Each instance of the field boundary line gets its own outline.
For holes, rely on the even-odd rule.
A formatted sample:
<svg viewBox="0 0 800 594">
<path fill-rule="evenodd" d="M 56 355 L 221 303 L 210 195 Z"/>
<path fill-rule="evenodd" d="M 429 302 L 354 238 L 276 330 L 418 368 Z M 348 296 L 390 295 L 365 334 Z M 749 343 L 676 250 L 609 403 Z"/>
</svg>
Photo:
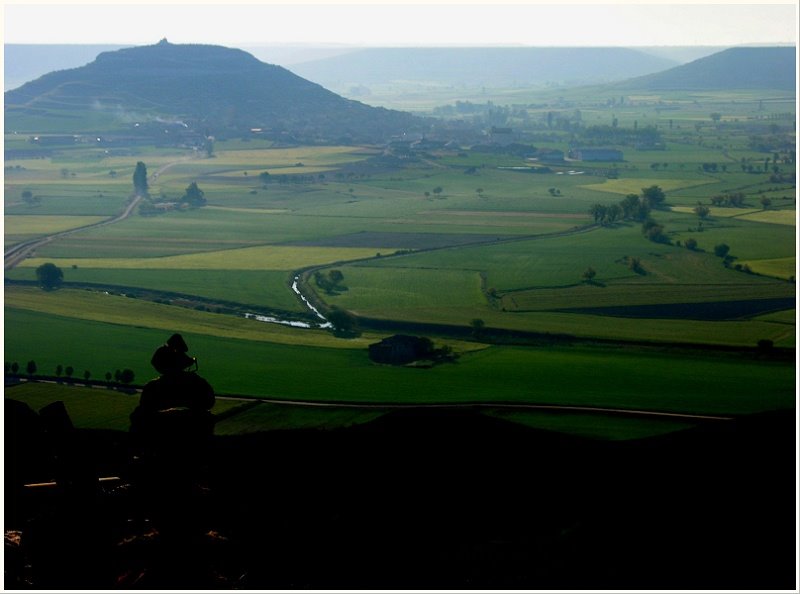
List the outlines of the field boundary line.
<svg viewBox="0 0 800 594">
<path fill-rule="evenodd" d="M 480 409 L 493 408 L 528 410 L 536 410 L 548 412 L 593 413 L 630 416 L 662 417 L 692 420 L 711 421 L 731 421 L 735 417 L 695 413 L 687 413 L 606 407 L 567 405 L 499 402 L 449 403 L 361 403 L 341 401 L 318 402 L 312 401 L 300 401 L 237 395 L 217 395 L 217 399 L 247 401 L 254 401 L 270 404 L 325 408 L 344 408 L 391 410 L 430 409 L 463 409 L 476 408 Z"/>
</svg>

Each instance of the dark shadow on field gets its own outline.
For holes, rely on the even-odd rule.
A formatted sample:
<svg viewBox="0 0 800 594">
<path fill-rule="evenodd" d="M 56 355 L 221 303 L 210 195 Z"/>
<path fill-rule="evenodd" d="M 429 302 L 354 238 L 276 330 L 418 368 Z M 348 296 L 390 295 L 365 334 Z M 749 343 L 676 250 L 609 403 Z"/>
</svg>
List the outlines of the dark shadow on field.
<svg viewBox="0 0 800 594">
<path fill-rule="evenodd" d="M 6 530 L 20 530 L 15 542 L 6 541 L 6 587 L 86 588 L 397 589 L 792 589 L 795 582 L 795 411 L 778 412 L 704 425 L 692 430 L 649 439 L 623 442 L 596 441 L 531 429 L 472 411 L 412 410 L 391 413 L 366 424 L 345 429 L 278 431 L 215 439 L 207 489 L 189 502 L 192 534 L 180 547 L 168 547 L 140 508 L 125 474 L 115 486 L 75 499 L 30 489 L 6 504 Z M 86 431 L 81 439 L 93 443 L 94 467 L 100 473 L 121 472 L 125 461 L 125 434 Z"/>
</svg>

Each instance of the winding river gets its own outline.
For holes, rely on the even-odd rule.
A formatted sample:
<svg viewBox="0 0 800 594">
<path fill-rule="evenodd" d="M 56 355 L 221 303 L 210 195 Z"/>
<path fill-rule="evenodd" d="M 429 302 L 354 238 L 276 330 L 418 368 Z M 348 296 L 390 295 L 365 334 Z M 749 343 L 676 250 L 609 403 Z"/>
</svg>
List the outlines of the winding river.
<svg viewBox="0 0 800 594">
<path fill-rule="evenodd" d="M 308 300 L 300 291 L 298 287 L 299 279 L 299 275 L 294 277 L 291 288 L 307 307 L 311 311 L 322 321 L 315 324 L 306 322 L 282 319 L 274 317 L 251 313 L 245 313 L 244 317 L 248 319 L 253 319 L 260 322 L 280 324 L 298 328 L 315 328 L 326 329 L 334 327 Z"/>
</svg>

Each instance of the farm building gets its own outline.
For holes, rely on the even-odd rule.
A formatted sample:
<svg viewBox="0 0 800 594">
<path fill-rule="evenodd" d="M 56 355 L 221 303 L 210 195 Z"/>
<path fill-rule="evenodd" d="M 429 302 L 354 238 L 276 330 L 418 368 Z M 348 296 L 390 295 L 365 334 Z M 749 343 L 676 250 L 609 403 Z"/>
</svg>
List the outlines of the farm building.
<svg viewBox="0 0 800 594">
<path fill-rule="evenodd" d="M 577 148 L 569 150 L 569 154 L 570 158 L 581 161 L 623 161 L 623 152 L 617 149 L 603 148 Z"/>
<path fill-rule="evenodd" d="M 499 127 L 492 126 L 488 133 L 489 139 L 491 143 L 503 146 L 513 143 L 516 139 L 512 129 L 513 128 Z"/>
<path fill-rule="evenodd" d="M 531 160 L 554 162 L 559 162 L 564 160 L 565 154 L 562 150 L 554 149 L 541 148 L 536 151 L 533 156 Z"/>
</svg>

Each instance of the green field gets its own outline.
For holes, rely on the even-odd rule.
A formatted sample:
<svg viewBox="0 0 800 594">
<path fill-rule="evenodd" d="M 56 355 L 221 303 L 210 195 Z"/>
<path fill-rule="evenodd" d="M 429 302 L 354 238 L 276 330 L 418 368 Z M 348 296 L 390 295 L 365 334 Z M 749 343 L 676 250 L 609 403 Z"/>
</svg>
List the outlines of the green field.
<svg viewBox="0 0 800 594">
<path fill-rule="evenodd" d="M 199 362 L 200 372 L 212 383 L 218 393 L 259 395 L 298 401 L 341 401 L 378 403 L 493 402 L 537 403 L 648 409 L 688 413 L 737 414 L 794 407 L 793 365 L 766 361 L 746 357 L 722 358 L 711 355 L 673 355 L 661 351 L 641 352 L 634 349 L 493 347 L 463 354 L 457 362 L 429 369 L 399 368 L 372 364 L 363 348 L 333 348 L 215 336 L 187 331 L 183 334 Z M 24 363 L 33 358 L 44 373 L 60 364 L 91 370 L 93 377 L 102 377 L 105 371 L 126 367 L 133 369 L 139 383 L 155 375 L 148 362 L 151 352 L 169 335 L 169 331 L 74 319 L 9 309 L 6 316 L 6 359 Z M 71 338 L 79 329 L 82 333 L 81 345 L 75 345 Z"/>
<path fill-rule="evenodd" d="M 176 203 L 192 181 L 204 191 L 208 206 L 129 218 L 53 239 L 5 275 L 9 281 L 35 281 L 34 268 L 48 261 L 62 268 L 67 287 L 47 292 L 19 283 L 4 287 L 6 361 L 36 360 L 45 374 L 59 363 L 93 371 L 94 378 L 124 366 L 134 369 L 138 382 L 150 377 L 149 355 L 170 332 L 183 332 L 218 392 L 295 400 L 411 403 L 504 401 L 590 405 L 687 412 L 738 414 L 795 407 L 793 366 L 757 356 L 750 351 L 763 339 L 787 349 L 795 348 L 796 186 L 790 111 L 795 109 L 782 92 L 629 93 L 623 106 L 602 105 L 617 95 L 608 90 L 492 90 L 493 101 L 516 102 L 503 125 L 515 128 L 521 144 L 568 151 L 589 126 L 655 127 L 663 142 L 654 151 L 624 142 L 622 162 L 531 162 L 524 152 L 474 143 L 401 153 L 388 146 L 279 146 L 266 139 L 217 138 L 213 157 L 182 147 L 131 146 L 112 150 L 72 143 L 4 163 L 5 248 L 29 239 L 88 225 L 120 213 L 133 191 L 131 180 L 137 161 L 147 163 L 151 197 Z M 241 311 L 311 315 L 290 287 L 292 278 L 303 271 L 308 275 L 302 290 L 324 310 L 332 305 L 415 334 L 422 324 L 437 325 L 436 344 L 449 344 L 461 355 L 457 362 L 424 370 L 378 366 L 368 360 L 366 347 L 391 332 L 368 332 L 346 339 L 324 330 L 301 330 L 243 319 Z M 226 417 L 218 428 L 224 434 L 296 426 L 327 428 L 368 421 L 375 411 L 322 412 L 260 404 Z M 530 425 L 603 438 L 634 437 L 682 429 L 686 423 L 516 411 L 513 419 Z M 648 215 L 664 229 L 661 243 L 646 240 L 639 220 L 595 221 L 589 209 L 598 204 L 608 207 L 655 184 L 667 195 Z M 547 349 L 463 341 L 464 331 L 477 318 L 489 329 L 570 335 L 578 346 Z M 451 100 L 489 100 L 475 90 L 434 88 L 392 99 L 389 89 L 375 89 L 374 96 L 424 113 Z M 64 110 L 75 122 L 74 133 L 119 129 L 108 112 L 81 118 Z M 343 273 L 338 290 L 327 292 L 313 281 L 314 271 Z M 5 150 L 39 151 L 26 135 L 8 133 Z M 109 417 L 101 422 L 114 426 L 119 395 L 106 392 Z M 735 194 L 742 198 L 739 206 L 717 206 L 711 198 Z M 34 116 L 12 114 L 14 124 L 36 127 Z M 620 343 L 600 349 L 583 343 L 599 340 Z M 693 211 L 699 202 L 711 209 L 703 220 Z M 727 263 L 714 252 L 720 244 L 729 246 Z M 703 346 L 686 354 L 675 343 Z M 547 125 L 551 112 L 565 124 Z M 38 134 L 60 132 L 48 124 Z"/>
</svg>

